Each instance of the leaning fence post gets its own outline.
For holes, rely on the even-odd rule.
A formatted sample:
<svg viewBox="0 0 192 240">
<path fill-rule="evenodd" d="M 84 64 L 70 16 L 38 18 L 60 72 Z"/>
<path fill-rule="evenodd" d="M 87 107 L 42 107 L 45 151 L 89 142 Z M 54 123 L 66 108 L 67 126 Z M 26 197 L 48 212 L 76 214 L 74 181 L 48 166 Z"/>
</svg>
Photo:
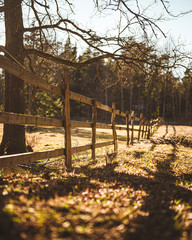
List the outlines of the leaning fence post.
<svg viewBox="0 0 192 240">
<path fill-rule="evenodd" d="M 139 127 L 138 138 L 138 142 L 140 139 L 141 129 L 143 121 L 143 113 L 140 113 L 140 120 Z"/>
<path fill-rule="evenodd" d="M 130 139 L 129 136 L 129 113 L 130 112 L 126 111 L 126 120 L 127 134 L 127 147 L 129 144 Z"/>
<path fill-rule="evenodd" d="M 71 131 L 70 114 L 70 100 L 69 85 L 69 81 L 68 70 L 65 70 L 64 73 L 64 79 L 63 100 L 64 100 L 63 103 L 64 121 L 65 137 L 65 163 L 67 168 L 70 169 L 71 169 L 72 165 L 72 156 L 71 139 Z"/>
<path fill-rule="evenodd" d="M 132 132 L 131 139 L 131 144 L 133 145 L 134 131 L 134 125 L 135 117 L 135 113 L 133 110 L 131 116 Z"/>
<path fill-rule="evenodd" d="M 98 100 L 94 99 L 92 101 L 92 159 L 95 160 L 95 153 L 96 137 L 96 131 L 97 115 L 97 101 Z"/>
<path fill-rule="evenodd" d="M 112 103 L 112 115 L 111 120 L 113 132 L 114 147 L 114 151 L 116 154 L 118 150 L 117 139 L 117 135 L 115 122 L 116 112 L 116 104 L 114 103 Z"/>
</svg>

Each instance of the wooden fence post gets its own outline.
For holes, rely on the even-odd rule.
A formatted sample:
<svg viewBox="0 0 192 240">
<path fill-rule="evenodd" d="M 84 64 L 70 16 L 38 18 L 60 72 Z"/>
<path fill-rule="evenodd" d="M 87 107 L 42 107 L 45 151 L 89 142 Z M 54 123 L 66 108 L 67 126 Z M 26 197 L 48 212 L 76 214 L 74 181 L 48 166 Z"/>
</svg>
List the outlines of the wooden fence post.
<svg viewBox="0 0 192 240">
<path fill-rule="evenodd" d="M 126 120 L 127 134 L 127 147 L 129 144 L 130 139 L 129 134 L 129 113 L 130 112 L 126 111 Z"/>
<path fill-rule="evenodd" d="M 139 127 L 138 138 L 138 142 L 140 139 L 141 129 L 143 121 L 143 113 L 140 113 L 140 120 Z"/>
<path fill-rule="evenodd" d="M 151 134 L 152 136 L 155 131 L 156 129 L 156 123 L 153 119 L 151 122 Z"/>
<path fill-rule="evenodd" d="M 64 73 L 64 81 L 63 98 L 64 102 L 63 104 L 64 120 L 65 138 L 65 164 L 68 170 L 69 168 L 69 171 L 72 167 L 72 156 L 71 139 L 71 131 L 70 114 L 70 104 L 69 87 L 69 81 L 68 70 L 65 70 Z"/>
<path fill-rule="evenodd" d="M 131 144 L 133 145 L 134 131 L 134 127 L 135 117 L 135 113 L 133 110 L 131 116 L 132 132 L 131 139 Z"/>
<path fill-rule="evenodd" d="M 153 124 L 151 119 L 149 122 L 149 127 L 148 132 L 149 138 L 151 134 L 152 136 L 153 132 Z"/>
<path fill-rule="evenodd" d="M 112 115 L 111 120 L 113 132 L 114 147 L 114 151 L 116 154 L 118 150 L 117 139 L 117 135 L 115 122 L 116 112 L 116 104 L 114 103 L 112 103 Z"/>
<path fill-rule="evenodd" d="M 150 137 L 151 131 L 151 121 L 148 121 L 148 132 L 147 139 L 151 138 Z"/>
<path fill-rule="evenodd" d="M 93 106 L 92 107 L 92 159 L 95 160 L 95 153 L 96 137 L 96 131 L 97 115 L 97 101 L 98 100 L 94 99 L 92 101 Z"/>
<path fill-rule="evenodd" d="M 148 122 L 146 119 L 145 124 L 145 134 L 144 138 L 146 138 L 147 134 L 148 124 L 147 126 Z"/>
<path fill-rule="evenodd" d="M 144 138 L 145 125 L 145 123 L 146 119 L 144 117 L 143 121 L 142 134 L 142 138 Z"/>
<path fill-rule="evenodd" d="M 148 123 L 148 132 L 147 139 L 149 139 L 149 138 L 152 133 L 152 124 L 150 120 Z"/>
<path fill-rule="evenodd" d="M 152 120 L 151 123 L 151 134 L 152 136 L 155 131 L 156 126 L 154 125 L 156 124 L 154 120 Z"/>
</svg>

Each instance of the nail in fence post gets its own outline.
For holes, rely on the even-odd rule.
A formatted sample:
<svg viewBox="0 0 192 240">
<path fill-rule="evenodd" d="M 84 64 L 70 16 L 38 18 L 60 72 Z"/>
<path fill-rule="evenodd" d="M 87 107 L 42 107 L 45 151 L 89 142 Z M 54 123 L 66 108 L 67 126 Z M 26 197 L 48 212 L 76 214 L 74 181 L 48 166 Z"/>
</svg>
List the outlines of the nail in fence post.
<svg viewBox="0 0 192 240">
<path fill-rule="evenodd" d="M 72 156 L 71 139 L 71 131 L 70 114 L 70 100 L 69 85 L 69 81 L 68 70 L 65 70 L 64 73 L 64 85 L 63 98 L 64 102 L 63 104 L 64 120 L 65 138 L 65 163 L 68 170 L 69 168 L 69 171 L 72 167 Z"/>
<path fill-rule="evenodd" d="M 143 119 L 143 113 L 140 113 L 140 119 L 139 128 L 138 137 L 138 141 L 140 141 L 141 127 L 142 127 Z"/>
<path fill-rule="evenodd" d="M 133 110 L 131 116 L 132 132 L 131 139 L 131 143 L 133 146 L 134 132 L 134 125 L 135 117 L 135 113 Z"/>
<path fill-rule="evenodd" d="M 129 113 L 127 110 L 126 115 L 126 120 L 127 134 L 127 147 L 129 144 L 130 139 L 129 136 Z"/>
<path fill-rule="evenodd" d="M 115 122 L 116 112 L 116 104 L 114 103 L 112 103 L 112 115 L 111 120 L 113 132 L 114 147 L 114 151 L 116 154 L 118 150 L 117 139 L 117 135 Z"/>
<path fill-rule="evenodd" d="M 92 101 L 92 159 L 95 160 L 95 153 L 96 137 L 96 131 L 97 115 L 97 101 L 98 100 L 94 99 Z"/>
</svg>

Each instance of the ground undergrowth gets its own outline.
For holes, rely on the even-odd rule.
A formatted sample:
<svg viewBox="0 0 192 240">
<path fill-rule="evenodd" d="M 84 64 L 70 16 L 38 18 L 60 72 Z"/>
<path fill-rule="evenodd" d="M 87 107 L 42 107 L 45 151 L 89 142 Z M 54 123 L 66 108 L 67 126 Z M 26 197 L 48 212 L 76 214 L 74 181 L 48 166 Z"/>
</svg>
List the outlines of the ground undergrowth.
<svg viewBox="0 0 192 240">
<path fill-rule="evenodd" d="M 43 162 L 37 167 L 32 167 L 26 171 L 10 173 L 1 172 L 0 181 L 0 239 L 68 239 L 101 239 L 162 240 L 192 240 L 192 128 L 178 126 L 161 126 L 150 140 L 143 140 L 139 143 L 135 142 L 133 146 L 126 147 L 124 143 L 120 143 L 118 156 L 111 154 L 111 149 L 98 149 L 96 161 L 92 161 L 89 153 L 74 156 L 74 163 L 72 172 L 67 172 L 63 165 L 63 159 L 56 159 L 52 162 Z"/>
</svg>

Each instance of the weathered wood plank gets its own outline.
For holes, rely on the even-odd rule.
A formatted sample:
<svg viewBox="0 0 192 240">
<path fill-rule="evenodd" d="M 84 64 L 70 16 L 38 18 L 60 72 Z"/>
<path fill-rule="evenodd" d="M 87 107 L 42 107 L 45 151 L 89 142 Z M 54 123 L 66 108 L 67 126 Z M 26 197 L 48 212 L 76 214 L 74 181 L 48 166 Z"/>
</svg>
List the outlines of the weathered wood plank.
<svg viewBox="0 0 192 240">
<path fill-rule="evenodd" d="M 10 124 L 27 125 L 38 126 L 63 127 L 63 120 L 51 118 L 39 117 L 34 116 L 30 115 L 21 114 L 5 112 L 0 112 L 0 123 Z M 93 123 L 91 122 L 71 121 L 71 128 L 81 127 L 84 128 L 92 128 Z M 99 129 L 112 129 L 112 124 L 96 123 L 96 127 Z M 126 130 L 127 128 L 123 126 L 116 126 L 116 130 Z"/>
<path fill-rule="evenodd" d="M 92 128 L 93 123 L 91 122 L 85 122 L 75 121 L 71 121 L 71 127 L 73 128 L 77 127 L 88 128 Z M 96 123 L 96 128 L 101 129 L 112 129 L 112 124 Z M 120 126 L 116 126 L 116 130 L 126 130 L 127 128 L 128 127 Z"/>
<path fill-rule="evenodd" d="M 62 96 L 62 88 L 52 85 L 48 83 L 43 79 L 35 74 L 21 67 L 21 66 L 2 55 L 0 55 L 0 67 L 9 73 L 16 76 L 25 81 L 31 84 L 40 88 L 41 89 L 57 95 Z M 87 104 L 92 105 L 92 99 L 88 97 L 78 94 L 74 92 L 70 91 L 70 99 L 78 101 Z M 99 102 L 98 103 L 98 108 L 109 112 L 112 112 L 112 108 Z M 126 114 L 117 110 L 117 114 L 125 117 L 127 115 Z"/>
<path fill-rule="evenodd" d="M 36 152 L 25 153 L 17 154 L 10 155 L 0 156 L 0 166 L 1 168 L 8 167 L 15 167 L 19 164 L 24 164 L 33 162 L 39 160 L 45 159 L 58 157 L 64 155 L 65 149 L 63 148 L 59 149 L 49 150 L 44 151 Z"/>
<path fill-rule="evenodd" d="M 24 125 L 41 126 L 49 126 L 62 127 L 63 125 L 62 120 L 49 118 L 39 117 L 37 117 L 29 115 L 21 114 L 6 112 L 0 112 L 0 121 L 1 123 L 10 124 Z"/>
<path fill-rule="evenodd" d="M 57 95 L 62 96 L 62 90 L 60 87 L 54 86 L 46 82 L 45 80 L 31 72 L 21 67 L 21 66 L 2 55 L 0 55 L 0 67 L 3 69 L 7 72 L 27 82 L 44 90 Z"/>
<path fill-rule="evenodd" d="M 70 99 L 74 100 L 90 105 L 92 105 L 92 101 L 93 99 L 77 93 L 70 91 Z M 112 108 L 99 102 L 97 102 L 97 108 L 101 109 L 105 111 L 112 112 Z"/>
<path fill-rule="evenodd" d="M 71 121 L 71 128 L 81 127 L 84 128 L 92 128 L 92 122 L 87 122 L 75 121 Z"/>
<path fill-rule="evenodd" d="M 84 151 L 91 150 L 92 148 L 92 144 L 85 144 L 87 145 L 83 145 L 72 147 L 72 154 L 76 154 Z M 97 143 L 95 145 L 95 148 L 99 148 L 112 145 L 114 144 L 114 141 L 109 141 L 105 142 Z"/>
<path fill-rule="evenodd" d="M 87 144 L 85 145 L 81 145 L 73 147 L 72 148 L 72 154 L 77 154 L 77 153 L 89 150 L 93 149 L 92 148 L 92 144 Z"/>
<path fill-rule="evenodd" d="M 11 167 L 15 167 L 19 164 L 24 164 L 31 163 L 35 161 L 52 158 L 54 158 L 65 155 L 65 149 L 63 148 L 59 149 L 49 150 L 44 151 L 36 152 L 25 153 L 17 154 L 10 155 L 0 156 L 0 168 Z M 77 154 L 77 153 L 89 150 L 93 149 L 92 148 L 92 144 L 88 144 L 86 145 L 79 146 L 75 147 L 72 147 L 72 154 Z M 106 146 L 113 145 L 114 143 L 114 141 L 110 141 L 106 142 L 96 143 L 95 146 L 97 148 L 105 147 Z"/>
<path fill-rule="evenodd" d="M 123 117 L 126 117 L 126 113 L 119 111 L 121 110 L 116 110 L 116 115 L 119 115 Z"/>
<path fill-rule="evenodd" d="M 114 141 L 110 141 L 106 142 L 96 143 L 96 148 L 99 148 L 112 145 L 114 144 Z"/>
<path fill-rule="evenodd" d="M 97 128 L 102 129 L 112 129 L 112 124 L 111 124 L 97 123 L 96 126 Z"/>
<path fill-rule="evenodd" d="M 70 99 L 74 100 L 87 104 L 92 105 L 92 99 L 88 97 L 84 96 L 74 92 L 70 91 Z"/>
<path fill-rule="evenodd" d="M 99 102 L 97 102 L 97 108 L 98 108 L 105 111 L 110 112 L 112 112 L 112 108 Z"/>
</svg>

